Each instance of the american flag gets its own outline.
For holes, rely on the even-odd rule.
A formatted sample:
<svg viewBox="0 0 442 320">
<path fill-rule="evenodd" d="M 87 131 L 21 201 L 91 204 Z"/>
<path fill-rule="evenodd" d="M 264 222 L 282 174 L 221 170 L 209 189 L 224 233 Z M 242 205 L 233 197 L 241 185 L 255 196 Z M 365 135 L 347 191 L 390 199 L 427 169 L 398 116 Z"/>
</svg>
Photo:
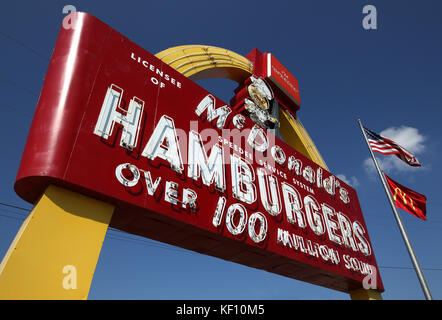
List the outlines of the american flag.
<svg viewBox="0 0 442 320">
<path fill-rule="evenodd" d="M 399 158 L 411 166 L 421 166 L 421 164 L 417 158 L 415 158 L 413 154 L 393 141 L 378 134 L 364 127 L 365 132 L 368 137 L 368 141 L 373 152 L 376 152 L 385 155 L 395 154 Z"/>
</svg>

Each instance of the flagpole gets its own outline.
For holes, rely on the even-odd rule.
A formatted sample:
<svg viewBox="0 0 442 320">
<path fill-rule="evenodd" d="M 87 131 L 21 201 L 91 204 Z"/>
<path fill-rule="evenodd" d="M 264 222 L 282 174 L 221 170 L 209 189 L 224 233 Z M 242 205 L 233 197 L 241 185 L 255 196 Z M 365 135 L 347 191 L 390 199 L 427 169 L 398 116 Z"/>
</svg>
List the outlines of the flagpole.
<svg viewBox="0 0 442 320">
<path fill-rule="evenodd" d="M 398 213 L 387 184 L 384 176 L 382 172 L 371 148 L 369 143 L 361 121 L 358 120 L 359 125 L 369 150 L 378 173 L 383 185 L 395 217 L 397 223 L 403 238 L 409 254 L 413 264 L 421 286 L 425 296 L 427 300 L 433 300 L 431 293 L 426 282 L 422 271 L 408 237 L 403 224 Z"/>
</svg>

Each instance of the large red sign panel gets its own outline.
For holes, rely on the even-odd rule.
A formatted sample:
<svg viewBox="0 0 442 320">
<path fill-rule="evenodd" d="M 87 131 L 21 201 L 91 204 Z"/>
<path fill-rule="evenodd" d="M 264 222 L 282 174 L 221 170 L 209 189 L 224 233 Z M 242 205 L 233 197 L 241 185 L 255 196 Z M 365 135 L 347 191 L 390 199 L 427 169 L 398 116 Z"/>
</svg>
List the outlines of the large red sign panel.
<svg viewBox="0 0 442 320">
<path fill-rule="evenodd" d="M 84 13 L 78 13 L 75 28 L 60 31 L 28 137 L 15 185 L 16 192 L 25 200 L 35 203 L 49 184 L 55 184 L 115 204 L 116 209 L 110 225 L 122 230 L 271 272 L 345 292 L 362 287 L 363 279 L 371 275 L 377 283 L 377 288 L 383 290 L 371 244 L 356 193 L 352 188 L 220 100 L 96 18 Z"/>
</svg>

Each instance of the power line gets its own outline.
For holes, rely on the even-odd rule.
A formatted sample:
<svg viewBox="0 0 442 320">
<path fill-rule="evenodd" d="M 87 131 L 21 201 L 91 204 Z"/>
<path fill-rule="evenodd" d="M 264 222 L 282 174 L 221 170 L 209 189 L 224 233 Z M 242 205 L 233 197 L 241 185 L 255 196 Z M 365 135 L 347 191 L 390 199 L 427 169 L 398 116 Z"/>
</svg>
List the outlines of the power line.
<svg viewBox="0 0 442 320">
<path fill-rule="evenodd" d="M 193 254 L 193 252 L 187 252 L 183 250 L 151 241 L 147 240 L 134 238 L 132 237 L 128 237 L 129 233 L 113 228 L 109 227 L 108 230 L 115 233 L 119 233 L 122 235 L 115 235 L 109 234 L 108 237 L 112 239 L 134 242 L 138 242 L 148 246 L 160 248 L 170 250 L 177 252 L 188 253 Z M 0 215 L 7 218 L 11 218 L 17 220 L 23 221 L 25 218 L 22 213 L 20 213 L 5 209 L 0 209 L 0 211 L 7 212 L 15 214 L 20 215 L 20 217 L 13 217 L 1 214 Z M 21 210 L 29 213 L 32 210 L 22 207 L 2 202 L 0 202 L 0 205 L 3 206 Z"/>
<path fill-rule="evenodd" d="M 2 202 L 0 202 L 0 205 L 10 207 L 21 210 L 29 212 L 33 209 L 27 208 L 26 208 L 15 205 Z"/>
<path fill-rule="evenodd" d="M 397 269 L 408 270 L 414 270 L 414 268 L 412 267 L 391 266 L 379 266 L 379 268 L 388 269 L 394 269 L 399 270 Z M 422 268 L 423 270 L 432 271 L 442 271 L 442 268 Z"/>
<path fill-rule="evenodd" d="M 154 244 L 150 242 L 144 241 L 140 239 L 136 239 L 128 237 L 117 236 L 113 235 L 109 235 L 107 236 L 109 239 L 113 239 L 128 242 L 137 242 L 145 246 L 157 248 L 176 252 L 181 253 L 189 254 L 193 255 L 197 253 L 190 251 L 181 250 L 177 248 L 164 246 Z"/>
<path fill-rule="evenodd" d="M 2 76 L 2 80 L 6 82 L 7 82 L 15 87 L 24 91 L 38 98 L 39 96 L 39 94 L 38 94 L 31 89 L 28 88 L 10 79 L 3 77 Z"/>
<path fill-rule="evenodd" d="M 0 216 L 3 217 L 12 219 L 17 220 L 23 222 L 24 220 L 23 218 L 17 217 L 6 215 L 0 213 Z"/>
<path fill-rule="evenodd" d="M 0 30 L 0 35 L 26 50 L 37 56 L 47 62 L 51 59 L 43 55 L 36 50 L 31 47 L 18 39 L 5 32 Z M 3 77 L 2 76 L 2 80 L 14 86 L 15 87 L 32 95 L 32 96 L 39 97 L 39 93 L 38 95 L 34 90 L 30 89 L 27 87 L 10 79 Z M 16 111 L 20 111 L 15 108 L 9 107 L 10 108 L 15 110 Z M 33 117 L 27 114 L 23 114 L 30 117 Z"/>
<path fill-rule="evenodd" d="M 106 238 L 127 242 L 138 243 L 145 246 L 158 248 L 176 252 L 194 255 L 197 252 L 189 251 L 184 249 L 176 248 L 172 246 L 166 245 L 143 239 L 139 239 L 127 236 L 129 233 L 110 227 L 109 226 L 108 230 L 117 233 L 121 233 L 121 235 L 107 234 Z M 21 216 L 17 217 L 6 215 L 0 213 L 0 216 L 3 217 L 21 221 L 25 220 L 22 213 L 15 212 L 10 210 L 0 209 L 0 211 L 13 213 Z M 412 267 L 394 266 L 379 266 L 380 269 L 410 270 L 412 270 Z M 32 210 L 25 208 L 19 206 L 6 203 L 0 201 L 0 205 L 17 209 L 29 212 Z M 442 271 L 442 268 L 430 268 L 422 268 L 423 270 L 432 271 Z"/>
<path fill-rule="evenodd" d="M 9 111 L 12 111 L 17 112 L 27 117 L 32 118 L 33 116 L 33 115 L 23 112 L 19 109 L 7 104 L 2 103 L 1 106 L 5 107 L 9 109 Z"/>
<path fill-rule="evenodd" d="M 0 210 L 2 212 L 4 212 L 11 213 L 22 218 L 23 219 L 24 219 L 28 216 L 27 215 L 23 213 L 19 213 L 14 211 L 3 208 L 1 209 Z"/>
<path fill-rule="evenodd" d="M 136 241 L 141 243 L 145 243 L 150 246 L 153 246 L 168 249 L 179 252 L 194 254 L 194 252 L 185 250 L 185 249 L 178 248 L 171 245 L 160 243 L 145 239 L 140 239 L 127 236 L 131 234 L 124 231 L 109 227 L 109 231 L 110 231 L 122 234 L 123 235 L 118 235 L 116 236 L 120 237 L 130 240 Z M 108 234 L 111 236 L 115 236 L 115 235 Z"/>
<path fill-rule="evenodd" d="M 0 30 L 0 35 L 1 35 L 12 42 L 13 42 L 18 45 L 25 49 L 44 60 L 48 62 L 49 58 L 43 55 L 31 47 L 27 45 L 21 41 L 10 35 Z"/>
</svg>

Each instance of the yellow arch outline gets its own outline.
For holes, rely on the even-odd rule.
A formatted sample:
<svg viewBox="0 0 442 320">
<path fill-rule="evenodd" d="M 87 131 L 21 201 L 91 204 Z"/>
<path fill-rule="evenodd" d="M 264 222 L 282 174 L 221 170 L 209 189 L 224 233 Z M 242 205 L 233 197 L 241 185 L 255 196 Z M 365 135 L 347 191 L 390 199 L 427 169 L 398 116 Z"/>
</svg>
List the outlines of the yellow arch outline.
<svg viewBox="0 0 442 320">
<path fill-rule="evenodd" d="M 226 78 L 241 83 L 248 77 L 253 74 L 253 63 L 246 58 L 232 51 L 218 47 L 203 45 L 184 45 L 169 48 L 158 53 L 155 56 L 179 72 L 193 80 L 213 78 Z M 280 108 L 279 110 L 280 124 L 280 133 L 285 142 L 298 151 L 322 167 L 328 170 L 327 166 L 325 162 L 302 124 L 299 120 Z"/>
<path fill-rule="evenodd" d="M 249 75 L 253 73 L 253 64 L 246 58 L 232 51 L 218 47 L 202 45 L 184 45 L 167 49 L 156 54 L 155 56 L 192 80 L 196 80 L 208 78 L 227 78 L 240 83 L 246 79 Z"/>
</svg>

